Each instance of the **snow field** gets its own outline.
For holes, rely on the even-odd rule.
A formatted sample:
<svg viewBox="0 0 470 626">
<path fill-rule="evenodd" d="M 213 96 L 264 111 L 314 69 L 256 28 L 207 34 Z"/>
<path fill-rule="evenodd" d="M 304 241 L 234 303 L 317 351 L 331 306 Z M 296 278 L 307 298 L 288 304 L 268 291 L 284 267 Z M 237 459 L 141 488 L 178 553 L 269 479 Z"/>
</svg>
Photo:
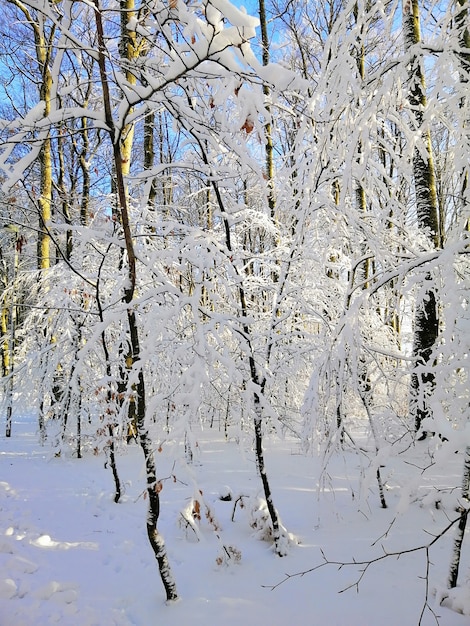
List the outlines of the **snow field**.
<svg viewBox="0 0 470 626">
<path fill-rule="evenodd" d="M 49 457 L 49 448 L 37 445 L 32 421 L 16 422 L 11 440 L 0 439 L 0 626 L 147 626 L 158 623 L 168 626 L 197 625 L 254 626 L 263 623 L 279 626 L 291 623 L 301 626 L 389 626 L 418 624 L 425 599 L 427 558 L 424 551 L 382 560 L 368 567 L 356 591 L 362 567 L 329 565 L 279 584 L 286 577 L 322 564 L 322 552 L 331 561 L 363 561 L 391 551 L 406 549 L 426 543 L 448 523 L 445 512 L 414 502 L 405 507 L 400 499 L 398 461 L 392 458 L 384 469 L 389 509 L 381 509 L 372 482 L 367 502 L 360 495 L 358 460 L 346 455 L 329 466 L 321 495 L 317 489 L 321 466 L 319 458 L 299 454 L 295 441 L 268 439 L 266 459 L 276 504 L 285 527 L 295 537 L 285 558 L 276 557 L 269 542 L 259 540 L 260 530 L 252 527 L 253 519 L 263 515 L 249 512 L 261 493 L 248 433 L 243 442 L 226 441 L 217 430 L 192 431 L 197 445 L 192 465 L 185 464 L 183 448 L 168 440 L 156 454 L 159 477 L 163 484 L 159 528 L 164 537 L 181 600 L 168 606 L 145 531 L 145 478 L 141 450 L 134 444 L 118 452 L 118 467 L 126 492 L 120 504 L 114 504 L 111 471 L 104 468 L 104 457 L 89 456 L 83 459 Z M 464 616 L 438 603 L 432 589 L 444 589 L 452 547 L 452 531 L 432 548 L 428 602 L 442 626 L 463 626 L 468 623 L 470 592 L 461 589 L 445 601 L 468 614 Z M 443 484 L 459 484 L 459 459 L 448 466 L 448 475 L 439 477 Z M 437 623 L 430 609 L 424 611 L 422 625 Z M 416 494 L 432 490 L 424 482 L 416 487 Z M 466 554 L 463 567 L 468 569 L 469 559 Z"/>
</svg>

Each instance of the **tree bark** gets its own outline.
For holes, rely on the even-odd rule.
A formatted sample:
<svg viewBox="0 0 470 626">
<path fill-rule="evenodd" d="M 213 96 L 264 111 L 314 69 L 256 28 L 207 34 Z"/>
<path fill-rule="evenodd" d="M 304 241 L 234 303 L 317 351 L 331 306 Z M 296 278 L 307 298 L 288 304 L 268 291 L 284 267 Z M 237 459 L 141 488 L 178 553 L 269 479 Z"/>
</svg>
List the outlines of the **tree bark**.
<svg viewBox="0 0 470 626">
<path fill-rule="evenodd" d="M 133 366 L 138 368 L 138 380 L 135 391 L 135 396 L 131 398 L 131 402 L 136 402 L 136 423 L 140 446 L 144 455 L 146 467 L 148 503 L 147 524 L 147 532 L 158 566 L 163 585 L 165 589 L 168 601 L 175 601 L 178 596 L 166 553 L 163 537 L 159 534 L 157 526 L 160 511 L 159 486 L 156 477 L 156 470 L 152 442 L 145 423 L 146 413 L 145 383 L 142 369 L 139 365 L 140 355 L 139 333 L 135 311 L 132 305 L 136 286 L 136 259 L 130 225 L 127 194 L 124 180 L 123 157 L 121 151 L 123 144 L 120 136 L 115 136 L 116 129 L 112 114 L 110 96 L 106 70 L 106 53 L 104 33 L 99 0 L 94 0 L 99 52 L 98 56 L 106 122 L 113 145 L 113 153 L 118 195 L 118 204 L 117 208 L 124 235 L 127 259 L 128 284 L 124 290 L 123 300 L 127 306 L 127 315 Z"/>
<path fill-rule="evenodd" d="M 470 32 L 468 24 L 468 0 L 457 0 L 457 3 L 460 8 L 457 13 L 455 21 L 458 32 L 458 38 L 461 48 L 467 51 L 459 53 L 460 69 L 460 82 L 462 86 L 462 95 L 460 105 L 462 110 L 468 99 L 468 87 L 470 80 L 470 40 Z M 469 176 L 469 169 L 468 164 L 463 169 L 461 176 L 461 204 L 465 215 L 467 208 L 470 201 L 468 180 Z M 463 119 L 464 127 L 464 135 L 466 142 L 467 150 L 470 144 L 470 119 Z M 467 218 L 465 226 L 467 231 L 470 231 L 470 218 Z"/>
<path fill-rule="evenodd" d="M 439 212 L 436 188 L 436 181 L 430 130 L 423 126 L 426 103 L 426 88 L 422 60 L 415 50 L 421 41 L 418 0 L 404 0 L 403 9 L 404 49 L 410 55 L 409 74 L 409 102 L 416 132 L 421 139 L 425 150 L 415 148 L 413 158 L 413 170 L 418 226 L 428 238 L 431 246 L 438 248 L 441 244 L 439 233 Z M 433 415 L 427 398 L 435 386 L 435 375 L 433 371 L 432 356 L 434 346 L 438 337 L 439 326 L 437 301 L 431 274 L 426 274 L 424 288 L 415 305 L 413 348 L 414 367 L 411 377 L 410 410 L 416 432 L 420 431 L 423 420 Z"/>
<path fill-rule="evenodd" d="M 52 150 L 49 132 L 43 143 L 40 156 L 40 181 L 38 202 L 39 216 L 39 230 L 37 246 L 37 265 L 39 270 L 45 270 L 49 268 L 51 263 L 50 256 L 51 240 L 48 230 L 51 218 L 52 198 Z M 34 35 L 36 58 L 40 74 L 39 87 L 39 98 L 44 104 L 44 118 L 49 117 L 51 110 L 51 99 L 53 79 L 50 67 L 51 54 L 53 49 L 52 42 L 55 32 L 55 26 L 51 25 L 51 30 L 47 38 L 45 32 L 41 27 L 39 21 L 35 19 L 26 6 L 19 0 L 7 0 L 22 12 L 27 22 L 32 28 Z"/>
<path fill-rule="evenodd" d="M 461 514 L 454 541 L 454 545 L 448 581 L 448 588 L 455 588 L 457 585 L 461 554 L 461 550 L 464 538 L 468 516 L 470 509 L 470 447 L 467 447 L 465 453 L 464 467 L 462 483 L 462 502 L 458 510 Z"/>
<path fill-rule="evenodd" d="M 262 413 L 261 398 L 264 394 L 265 380 L 260 381 L 252 347 L 250 327 L 244 321 L 242 325 L 243 335 L 247 344 L 248 356 L 251 382 L 254 388 L 253 397 L 254 415 L 253 419 L 255 438 L 255 450 L 257 466 L 261 480 L 273 531 L 273 538 L 276 554 L 280 556 L 285 556 L 285 548 L 282 544 L 282 534 L 279 516 L 274 504 L 270 484 L 265 464 L 263 445 Z M 225 234 L 225 242 L 229 255 L 233 253 L 230 225 L 220 191 L 216 182 L 212 180 L 212 186 L 222 217 Z M 245 321 L 248 317 L 248 310 L 243 280 L 237 267 L 233 264 L 234 271 L 240 278 L 240 283 L 238 287 L 238 295 L 242 317 Z M 200 144 L 201 150 L 205 165 L 209 163 L 204 147 Z"/>
</svg>

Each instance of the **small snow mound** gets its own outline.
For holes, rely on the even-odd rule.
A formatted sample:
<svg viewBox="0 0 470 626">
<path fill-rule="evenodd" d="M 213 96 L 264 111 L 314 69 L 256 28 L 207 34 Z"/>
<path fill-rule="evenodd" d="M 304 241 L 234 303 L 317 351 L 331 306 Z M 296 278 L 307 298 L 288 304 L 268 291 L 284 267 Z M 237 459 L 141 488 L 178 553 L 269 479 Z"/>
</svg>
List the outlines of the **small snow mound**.
<svg viewBox="0 0 470 626">
<path fill-rule="evenodd" d="M 78 593 L 76 587 L 73 583 L 62 583 L 55 581 L 51 581 L 46 585 L 37 590 L 35 594 L 36 597 L 41 600 L 47 600 L 52 599 L 61 604 L 70 604 L 76 601 L 78 597 Z"/>
<path fill-rule="evenodd" d="M 250 525 L 254 531 L 254 535 L 259 539 L 263 541 L 272 542 L 277 553 L 281 556 L 287 556 L 290 546 L 299 544 L 296 537 L 287 531 L 280 519 L 278 519 L 279 527 L 276 537 L 274 533 L 266 500 L 262 498 L 258 498 L 253 501 L 249 512 L 250 520 Z"/>
<path fill-rule="evenodd" d="M 179 596 L 173 599 L 169 599 L 165 600 L 165 605 L 168 606 L 172 606 L 181 602 L 181 597 Z"/>
<path fill-rule="evenodd" d="M 40 547 L 54 547 L 56 543 L 51 539 L 50 535 L 44 534 L 39 537 L 31 542 L 33 546 Z"/>
<path fill-rule="evenodd" d="M 6 496 L 8 497 L 12 496 L 16 496 L 16 492 L 12 489 L 9 483 L 5 481 L 0 481 L 0 491 L 3 491 Z"/>
<path fill-rule="evenodd" d="M 437 591 L 436 596 L 441 606 L 443 606 L 463 615 L 470 615 L 470 584 L 467 585 L 456 587 L 452 589 L 447 589 L 441 592 Z"/>
<path fill-rule="evenodd" d="M 233 495 L 232 491 L 230 487 L 225 485 L 219 489 L 219 499 L 222 501 L 232 501 L 233 497 Z"/>
<path fill-rule="evenodd" d="M 5 579 L 0 579 L 0 599 L 10 599 L 17 595 L 17 586 L 15 582 L 10 578 Z"/>
</svg>

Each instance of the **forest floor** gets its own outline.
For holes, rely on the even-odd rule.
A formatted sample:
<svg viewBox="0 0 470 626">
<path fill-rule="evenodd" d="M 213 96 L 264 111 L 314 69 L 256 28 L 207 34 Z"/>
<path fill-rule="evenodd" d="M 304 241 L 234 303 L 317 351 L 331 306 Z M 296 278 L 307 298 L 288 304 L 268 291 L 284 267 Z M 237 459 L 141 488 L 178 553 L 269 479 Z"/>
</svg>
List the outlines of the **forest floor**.
<svg viewBox="0 0 470 626">
<path fill-rule="evenodd" d="M 470 624 L 470 554 L 465 543 L 461 572 L 462 586 L 442 603 L 452 551 L 454 528 L 434 543 L 430 551 L 420 550 L 379 560 L 365 569 L 360 565 L 327 564 L 303 576 L 293 576 L 324 563 L 322 552 L 330 562 L 366 561 L 393 552 L 431 543 L 457 514 L 423 504 L 437 488 L 459 489 L 462 460 L 459 454 L 449 460 L 445 474 L 424 477 L 420 469 L 428 464 L 431 441 L 418 443 L 405 463 L 393 456 L 383 462 L 382 473 L 387 485 L 387 509 L 382 509 L 365 457 L 351 451 L 331 458 L 326 472 L 321 473 L 322 461 L 315 455 L 303 455 L 295 439 L 271 437 L 266 440 L 266 462 L 276 505 L 285 527 L 295 538 L 286 557 L 276 557 L 269 542 L 260 540 L 252 526 L 260 489 L 249 433 L 231 433 L 228 441 L 218 429 L 193 428 L 193 462 L 188 465 L 184 447 L 172 441 L 156 441 L 158 472 L 162 481 L 160 526 L 181 600 L 168 606 L 145 532 L 145 477 L 141 450 L 135 443 L 120 449 L 116 460 L 125 491 L 120 504 L 114 504 L 112 475 L 103 458 L 88 452 L 83 459 L 51 455 L 49 446 L 40 447 L 32 419 L 15 419 L 11 439 L 0 436 L 0 626 L 149 626 L 156 624 L 163 626 L 255 626 L 261 624 L 307 626 L 408 626 L 421 625 L 462 626 Z"/>
</svg>

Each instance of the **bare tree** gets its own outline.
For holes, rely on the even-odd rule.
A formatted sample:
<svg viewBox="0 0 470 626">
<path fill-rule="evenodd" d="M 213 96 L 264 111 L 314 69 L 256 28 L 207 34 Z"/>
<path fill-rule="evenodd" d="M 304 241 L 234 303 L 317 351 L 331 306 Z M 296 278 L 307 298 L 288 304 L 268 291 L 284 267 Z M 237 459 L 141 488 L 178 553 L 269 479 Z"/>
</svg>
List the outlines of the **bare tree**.
<svg viewBox="0 0 470 626">
<path fill-rule="evenodd" d="M 413 171 L 415 188 L 416 210 L 419 227 L 428 239 L 432 247 L 437 248 L 441 246 L 436 182 L 430 130 L 424 123 L 424 112 L 427 104 L 425 77 L 422 56 L 419 51 L 421 41 L 418 0 L 404 0 L 403 5 L 403 31 L 405 51 L 410 55 L 409 92 L 410 114 L 414 122 L 415 130 L 419 135 L 419 145 L 415 148 L 413 158 Z M 422 421 L 431 415 L 427 397 L 434 387 L 435 377 L 432 368 L 432 351 L 437 339 L 439 330 L 438 313 L 438 305 L 435 291 L 432 287 L 432 277 L 429 273 L 425 279 L 424 284 L 415 306 L 413 353 L 415 364 L 411 380 L 411 399 L 410 408 L 417 433 L 420 429 Z"/>
<path fill-rule="evenodd" d="M 53 75 L 51 69 L 53 60 L 52 56 L 55 50 L 56 25 L 49 21 L 41 11 L 32 9 L 19 0 L 7 0 L 18 9 L 33 32 L 34 39 L 35 59 L 37 66 L 39 93 L 39 99 L 43 106 L 43 116 L 48 117 L 51 111 L 51 100 L 53 92 Z M 40 183 L 37 201 L 39 220 L 38 243 L 38 268 L 44 270 L 49 269 L 51 262 L 51 241 L 49 233 L 52 211 L 52 198 L 53 188 L 51 138 L 48 131 L 45 136 L 41 138 L 40 169 Z"/>
</svg>

